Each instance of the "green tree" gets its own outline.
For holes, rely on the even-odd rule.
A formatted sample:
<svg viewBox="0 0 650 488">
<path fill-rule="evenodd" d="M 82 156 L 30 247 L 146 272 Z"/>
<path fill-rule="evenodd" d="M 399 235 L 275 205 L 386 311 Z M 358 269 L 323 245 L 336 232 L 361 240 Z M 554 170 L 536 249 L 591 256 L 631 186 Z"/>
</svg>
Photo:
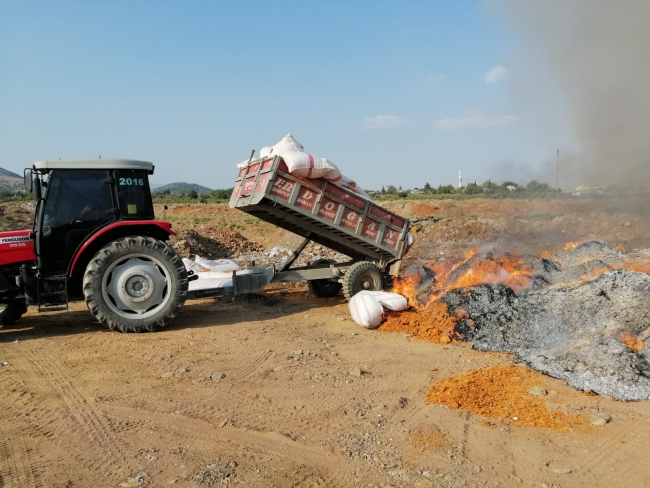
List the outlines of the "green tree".
<svg viewBox="0 0 650 488">
<path fill-rule="evenodd" d="M 191 199 L 198 199 L 198 193 L 193 189 L 189 191 L 188 196 Z"/>
<path fill-rule="evenodd" d="M 209 194 L 205 193 L 201 193 L 199 196 L 199 202 L 203 204 L 207 203 L 208 202 Z"/>
<path fill-rule="evenodd" d="M 549 184 L 545 183 L 541 183 L 536 180 L 532 180 L 526 184 L 526 190 L 531 192 L 548 191 L 550 188 Z"/>
<path fill-rule="evenodd" d="M 433 192 L 433 190 L 430 184 L 428 182 L 424 185 L 423 189 L 424 193 L 429 194 Z"/>
<path fill-rule="evenodd" d="M 493 182 L 490 181 L 492 180 L 488 180 L 481 185 L 484 191 L 490 193 L 496 191 L 498 187 L 498 185 Z"/>
<path fill-rule="evenodd" d="M 475 183 L 470 183 L 466 186 L 465 191 L 466 194 L 477 194 L 482 193 L 482 191 L 481 187 L 474 182 Z"/>
<path fill-rule="evenodd" d="M 453 185 L 439 185 L 438 189 L 436 191 L 437 194 L 450 194 L 454 192 L 454 188 Z"/>
</svg>

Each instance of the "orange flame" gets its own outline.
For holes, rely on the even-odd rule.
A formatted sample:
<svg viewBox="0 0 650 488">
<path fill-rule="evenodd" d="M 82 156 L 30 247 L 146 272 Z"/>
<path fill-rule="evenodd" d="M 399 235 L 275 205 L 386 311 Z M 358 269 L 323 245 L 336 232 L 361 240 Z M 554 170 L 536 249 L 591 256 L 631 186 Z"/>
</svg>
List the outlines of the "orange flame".
<svg viewBox="0 0 650 488">
<path fill-rule="evenodd" d="M 618 338 L 630 348 L 634 351 L 638 352 L 642 350 L 645 346 L 644 341 L 640 338 L 635 336 L 630 333 L 622 333 Z"/>
<path fill-rule="evenodd" d="M 593 270 L 586 274 L 580 276 L 580 280 L 585 281 L 589 280 L 598 276 L 608 270 L 614 269 L 615 268 L 611 265 L 607 265 L 607 266 Z"/>
<path fill-rule="evenodd" d="M 416 306 L 416 301 L 415 299 L 418 287 L 420 283 L 420 276 L 415 274 L 401 279 L 395 278 L 393 280 L 393 291 L 406 297 L 411 305 Z"/>
<path fill-rule="evenodd" d="M 642 273 L 650 274 L 650 261 L 642 261 L 638 262 L 633 262 L 623 263 L 621 269 L 625 269 Z"/>
<path fill-rule="evenodd" d="M 567 251 L 575 248 L 584 242 L 582 241 L 576 241 L 574 242 L 569 242 L 564 245 L 564 250 Z"/>
</svg>

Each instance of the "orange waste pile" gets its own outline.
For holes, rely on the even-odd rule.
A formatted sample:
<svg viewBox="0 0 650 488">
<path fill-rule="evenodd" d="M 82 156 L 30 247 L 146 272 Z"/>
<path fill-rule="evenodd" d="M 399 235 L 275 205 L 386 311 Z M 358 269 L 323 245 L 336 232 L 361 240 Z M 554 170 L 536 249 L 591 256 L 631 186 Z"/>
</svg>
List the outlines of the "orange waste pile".
<svg viewBox="0 0 650 488">
<path fill-rule="evenodd" d="M 387 312 L 386 321 L 380 326 L 379 330 L 385 332 L 398 332 L 407 333 L 416 338 L 439 344 L 446 344 L 452 342 L 455 336 L 454 330 L 457 320 L 455 317 L 450 316 L 446 305 L 440 302 L 435 301 L 430 303 L 427 307 L 422 310 L 409 311 L 403 312 Z"/>
<path fill-rule="evenodd" d="M 560 432 L 565 432 L 576 426 L 583 425 L 582 419 L 559 412 L 549 411 L 546 399 L 533 396 L 528 391 L 531 387 L 544 385 L 544 376 L 525 367 L 512 365 L 477 370 L 452 378 L 442 380 L 428 391 L 427 398 L 431 403 L 445 405 L 451 408 L 460 409 L 513 425 L 551 429 Z"/>
</svg>

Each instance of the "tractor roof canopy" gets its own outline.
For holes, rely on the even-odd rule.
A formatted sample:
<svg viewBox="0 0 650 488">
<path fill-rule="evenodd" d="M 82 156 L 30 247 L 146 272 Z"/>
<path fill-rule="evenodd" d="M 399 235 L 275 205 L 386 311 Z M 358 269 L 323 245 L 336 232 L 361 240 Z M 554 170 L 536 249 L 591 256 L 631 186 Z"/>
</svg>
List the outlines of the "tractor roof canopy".
<svg viewBox="0 0 650 488">
<path fill-rule="evenodd" d="M 33 166 L 34 170 L 46 173 L 52 170 L 61 169 L 115 169 L 138 170 L 146 170 L 149 174 L 153 174 L 154 170 L 154 166 L 151 162 L 135 160 L 121 159 L 81 159 L 77 160 L 48 160 L 36 161 Z"/>
</svg>

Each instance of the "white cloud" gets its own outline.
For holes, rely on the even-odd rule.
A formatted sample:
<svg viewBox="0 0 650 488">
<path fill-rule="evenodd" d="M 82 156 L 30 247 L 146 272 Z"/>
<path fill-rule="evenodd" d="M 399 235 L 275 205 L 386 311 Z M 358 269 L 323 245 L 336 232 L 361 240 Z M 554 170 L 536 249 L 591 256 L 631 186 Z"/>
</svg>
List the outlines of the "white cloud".
<svg viewBox="0 0 650 488">
<path fill-rule="evenodd" d="M 510 77 L 511 71 L 503 66 L 499 66 L 492 69 L 485 74 L 485 79 L 486 83 L 490 84 L 494 84 L 499 83 L 505 81 Z"/>
<path fill-rule="evenodd" d="M 365 118 L 363 122 L 363 129 L 370 130 L 376 130 L 385 129 L 403 126 L 413 123 L 413 118 L 411 117 L 392 115 L 379 115 L 369 118 Z"/>
<path fill-rule="evenodd" d="M 518 124 L 523 120 L 520 117 L 512 115 L 495 116 L 477 115 L 471 116 L 463 116 L 436 120 L 433 125 L 435 129 L 446 130 L 464 129 L 485 128 L 490 128 L 508 126 Z"/>
</svg>

